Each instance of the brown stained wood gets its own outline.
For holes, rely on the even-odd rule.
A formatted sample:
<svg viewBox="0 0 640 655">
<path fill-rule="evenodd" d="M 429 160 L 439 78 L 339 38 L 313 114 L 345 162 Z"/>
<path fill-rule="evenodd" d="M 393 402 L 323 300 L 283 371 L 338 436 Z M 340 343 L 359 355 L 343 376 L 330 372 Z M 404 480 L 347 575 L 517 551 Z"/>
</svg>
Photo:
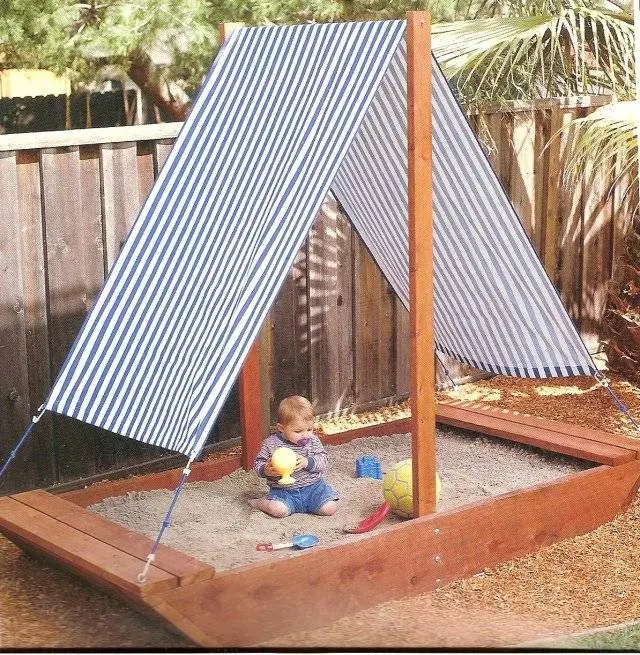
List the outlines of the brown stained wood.
<svg viewBox="0 0 640 655">
<path fill-rule="evenodd" d="M 116 144 L 103 144 L 100 148 L 100 171 L 102 184 L 105 242 L 105 261 L 107 270 L 111 269 L 123 245 L 138 214 L 143 201 L 140 197 L 140 192 L 138 184 L 137 167 L 138 162 L 137 147 L 135 143 L 120 143 Z"/>
<path fill-rule="evenodd" d="M 351 228 L 347 218 L 339 212 L 336 201 L 327 199 L 316 218 L 308 239 L 308 288 L 310 324 L 309 342 L 310 352 L 310 376 L 311 394 L 316 412 L 320 413 L 337 410 L 353 405 L 353 335 L 352 312 Z"/>
<path fill-rule="evenodd" d="M 0 531 L 10 539 L 13 535 L 82 576 L 87 573 L 93 581 L 104 580 L 115 588 L 122 590 L 125 594 L 142 596 L 177 587 L 178 581 L 176 577 L 153 566 L 149 569 L 147 582 L 141 585 L 137 581 L 137 576 L 142 570 L 143 562 L 138 558 L 127 554 L 23 504 L 10 497 L 1 497 L 0 502 Z"/>
<path fill-rule="evenodd" d="M 484 147 L 492 167 L 505 191 L 509 194 L 510 185 L 512 150 L 511 138 L 513 114 L 499 112 L 483 113 L 483 124 L 487 132 L 486 139 Z"/>
<path fill-rule="evenodd" d="M 542 261 L 545 254 L 545 245 L 547 226 L 547 197 L 549 180 L 547 174 L 549 152 L 545 149 L 549 140 L 550 118 L 544 110 L 533 111 L 533 117 L 535 125 L 535 131 L 533 171 L 534 211 L 535 216 L 534 221 L 535 228 L 534 233 L 534 247 Z"/>
<path fill-rule="evenodd" d="M 339 546 L 315 548 L 297 557 L 265 564 L 251 565 L 220 574 L 214 579 L 160 595 L 152 600 L 156 612 L 203 647 L 245 647 L 292 632 L 320 628 L 343 616 L 357 612 L 382 602 L 428 592 L 452 580 L 470 576 L 486 568 L 536 551 L 560 540 L 585 533 L 610 520 L 629 503 L 638 486 L 640 475 L 640 461 L 634 461 L 615 467 L 601 467 L 562 478 L 557 481 L 471 504 L 452 511 L 431 514 Z M 185 621 L 176 622 L 176 616 L 185 617 Z M 187 622 L 196 624 L 192 631 Z"/>
<path fill-rule="evenodd" d="M 542 260 L 546 270 L 553 284 L 558 287 L 559 279 L 559 264 L 558 243 L 560 227 L 559 220 L 559 203 L 562 192 L 561 173 L 560 167 L 562 128 L 562 112 L 555 107 L 550 114 L 549 142 L 546 148 L 547 153 L 546 158 L 547 165 L 546 176 L 546 191 L 545 234 Z"/>
<path fill-rule="evenodd" d="M 81 509 L 75 504 L 59 496 L 55 496 L 44 491 L 39 490 L 13 495 L 13 499 L 121 551 L 139 559 L 143 565 L 154 544 L 153 540 L 102 518 L 90 511 Z M 182 586 L 213 577 L 216 573 L 214 568 L 194 558 L 161 544 L 157 548 L 154 567 L 175 576 Z"/>
<path fill-rule="evenodd" d="M 309 323 L 307 281 L 307 259 L 306 246 L 303 246 L 296 255 L 292 268 L 282 286 L 272 308 L 270 315 L 272 353 L 271 386 L 271 418 L 275 421 L 279 402 L 286 396 L 297 394 L 310 398 L 311 392 L 309 378 L 310 365 L 309 344 Z"/>
<path fill-rule="evenodd" d="M 174 141 L 173 139 L 155 141 L 155 161 L 156 179 L 162 169 L 173 147 Z"/>
<path fill-rule="evenodd" d="M 122 495 L 130 491 L 145 491 L 159 489 L 176 489 L 184 470 L 180 468 L 151 474 L 118 480 L 97 483 L 86 488 L 62 493 L 60 496 L 82 507 L 86 507 L 110 497 Z M 218 479 L 238 469 L 241 465 L 240 455 L 232 454 L 214 459 L 192 463 L 189 483 L 205 480 L 209 481 Z"/>
<path fill-rule="evenodd" d="M 580 184 L 571 187 L 563 184 L 560 190 L 561 194 L 558 210 L 559 236 L 558 250 L 559 270 L 558 287 L 561 299 L 570 316 L 577 325 L 579 325 L 581 314 L 582 223 L 581 219 L 582 205 L 582 189 Z M 560 170 L 563 175 L 568 158 L 568 150 L 574 131 L 569 129 L 572 121 L 579 116 L 576 110 L 569 110 L 562 113 L 562 126 L 563 130 L 560 147 Z"/>
<path fill-rule="evenodd" d="M 590 352 L 598 352 L 600 344 L 599 331 L 606 305 L 607 289 L 607 282 L 611 274 L 611 254 L 613 234 L 612 209 L 612 198 L 609 193 L 610 180 L 603 166 L 596 170 L 589 164 L 584 172 L 583 203 L 583 259 L 581 293 L 581 337 Z"/>
<path fill-rule="evenodd" d="M 513 205 L 524 228 L 534 247 L 538 246 L 536 238 L 536 231 L 537 227 L 535 223 L 536 214 L 535 207 L 534 169 L 535 155 L 535 121 L 533 112 L 515 114 L 513 118 L 513 129 L 512 138 L 514 155 L 512 162 L 512 169 L 510 179 L 511 187 L 510 191 Z"/>
<path fill-rule="evenodd" d="M 265 429 L 262 411 L 260 368 L 260 348 L 259 343 L 255 342 L 248 353 L 240 373 L 239 380 L 240 413 L 242 450 L 242 465 L 245 470 L 250 470 L 253 466 L 265 435 Z"/>
<path fill-rule="evenodd" d="M 39 165 L 39 153 L 35 151 L 21 151 L 16 154 L 18 190 L 18 210 L 20 215 L 21 233 L 22 283 L 24 302 L 26 341 L 26 361 L 28 368 L 28 389 L 29 411 L 31 415 L 36 415 L 40 406 L 45 400 L 51 386 L 48 334 L 48 326 L 42 210 L 41 183 Z M 31 449 L 36 473 L 36 486 L 47 486 L 55 481 L 55 468 L 52 426 L 50 416 L 45 414 L 39 422 L 34 434 L 38 444 Z"/>
<path fill-rule="evenodd" d="M 438 406 L 438 412 L 440 413 L 441 408 L 454 407 L 468 415 L 467 419 L 471 424 L 475 420 L 473 415 L 477 414 L 487 417 L 496 416 L 513 424 L 511 429 L 516 430 L 518 424 L 542 429 L 546 432 L 554 432 L 563 435 L 575 436 L 580 438 L 598 443 L 607 444 L 631 451 L 640 452 L 640 440 L 634 439 L 621 434 L 617 434 L 588 428 L 582 426 L 535 416 L 514 412 L 510 410 L 479 403 L 464 401 L 439 401 Z M 439 415 L 445 423 L 446 410 Z"/>
<path fill-rule="evenodd" d="M 136 150 L 137 179 L 138 195 L 141 207 L 151 192 L 155 180 L 154 163 L 154 155 L 153 144 L 146 142 L 138 142 Z"/>
<path fill-rule="evenodd" d="M 394 326 L 395 364 L 395 393 L 396 397 L 401 397 L 408 396 L 410 389 L 410 326 L 409 313 L 397 296 L 394 299 Z"/>
<path fill-rule="evenodd" d="M 355 354 L 354 377 L 354 403 L 359 404 L 394 395 L 395 366 L 393 364 L 393 316 L 394 296 L 392 291 L 366 247 L 358 236 L 354 234 L 354 326 Z"/>
<path fill-rule="evenodd" d="M 28 424 L 31 417 L 30 408 L 25 307 L 23 273 L 22 230 L 16 158 L 14 153 L 0 153 L 0 197 L 4 198 L 0 223 L 0 360 L 4 364 L 0 381 L 0 460 L 3 464 L 5 459 Z M 12 488 L 20 484 L 34 484 L 35 474 L 30 446 L 20 454 L 19 459 L 14 462 L 5 484 Z"/>
<path fill-rule="evenodd" d="M 102 240 L 102 228 L 100 222 L 98 186 L 91 182 L 87 171 L 92 165 L 96 171 L 97 161 L 92 162 L 81 157 L 78 148 L 43 150 L 41 156 L 44 215 L 47 251 L 47 273 L 49 297 L 49 341 L 52 379 L 57 374 L 104 279 Z M 94 436 L 89 427 L 55 416 L 54 420 L 60 481 L 86 476 L 95 472 Z"/>
<path fill-rule="evenodd" d="M 513 441 L 583 459 L 609 465 L 616 465 L 635 459 L 637 455 L 635 451 L 549 430 L 545 430 L 543 425 L 530 425 L 513 421 L 485 412 L 471 412 L 455 406 L 439 405 L 437 415 L 438 421 L 460 428 L 477 431 L 486 435 L 503 438 Z"/>
<path fill-rule="evenodd" d="M 435 510 L 436 501 L 436 462 L 434 338 L 433 268 L 432 139 L 431 52 L 430 14 L 426 12 L 407 12 L 407 101 L 408 123 L 408 193 L 409 249 L 410 325 L 410 402 L 413 425 L 412 436 L 413 516 L 423 516 Z"/>
</svg>

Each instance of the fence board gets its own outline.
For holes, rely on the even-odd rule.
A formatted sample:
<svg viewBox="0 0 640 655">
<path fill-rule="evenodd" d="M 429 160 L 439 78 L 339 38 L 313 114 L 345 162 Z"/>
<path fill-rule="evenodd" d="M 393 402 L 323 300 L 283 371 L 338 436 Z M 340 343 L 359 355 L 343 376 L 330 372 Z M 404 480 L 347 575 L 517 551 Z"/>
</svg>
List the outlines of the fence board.
<svg viewBox="0 0 640 655">
<path fill-rule="evenodd" d="M 141 204 L 139 193 L 137 169 L 137 148 L 135 143 L 104 144 L 100 146 L 100 174 L 102 182 L 103 217 L 104 223 L 105 245 L 105 271 L 110 270 L 120 251 L 139 211 Z"/>
<path fill-rule="evenodd" d="M 270 315 L 272 352 L 271 361 L 272 380 L 271 409 L 272 422 L 275 422 L 278 404 L 283 397 L 294 394 L 310 397 L 311 393 L 309 377 L 310 357 L 309 346 L 307 274 L 307 249 L 304 245 L 297 254 L 292 268 L 274 304 Z"/>
<path fill-rule="evenodd" d="M 611 274 L 612 228 L 612 197 L 608 194 L 610 181 L 604 169 L 595 170 L 588 166 L 583 183 L 584 204 L 583 213 L 583 249 L 581 319 L 581 336 L 590 353 L 599 350 L 599 329 L 605 311 L 607 282 Z"/>
<path fill-rule="evenodd" d="M 23 291 L 21 245 L 21 229 L 19 209 L 18 181 L 16 158 L 13 153 L 0 153 L 0 197 L 4 198 L 0 228 L 0 339 L 3 370 L 0 380 L 0 457 L 3 462 L 19 436 L 27 426 L 30 417 L 29 406 L 29 379 L 27 365 L 25 302 Z M 35 480 L 31 443 L 22 452 L 3 484 L 3 488 L 15 489 L 19 485 L 32 485 Z"/>
<path fill-rule="evenodd" d="M 559 271 L 558 286 L 561 299 L 570 316 L 579 328 L 581 313 L 582 226 L 582 189 L 580 183 L 572 188 L 563 185 L 558 211 L 558 221 L 560 228 L 560 237 L 558 247 Z M 571 122 L 578 117 L 577 110 L 569 109 L 562 115 L 563 134 L 560 147 L 560 169 L 564 170 L 567 157 L 567 150 L 572 134 L 568 129 Z"/>
<path fill-rule="evenodd" d="M 154 143 L 155 151 L 155 163 L 156 177 L 161 170 L 173 146 L 174 140 L 172 139 L 167 139 L 163 140 L 160 140 Z"/>
<path fill-rule="evenodd" d="M 315 221 L 309 237 L 307 276 L 308 284 L 309 311 L 310 385 L 314 406 L 317 412 L 330 412 L 351 406 L 353 402 L 353 337 L 352 310 L 351 229 L 347 218 L 340 213 L 334 200 L 328 198 Z"/>
<path fill-rule="evenodd" d="M 363 243 L 358 238 L 354 251 L 355 340 L 354 401 L 359 404 L 392 396 L 395 391 L 395 369 L 392 326 L 393 308 L 394 300 L 392 291 Z"/>
<path fill-rule="evenodd" d="M 535 219 L 536 215 L 535 204 L 534 173 L 535 151 L 535 137 L 536 125 L 533 112 L 513 114 L 513 131 L 512 136 L 514 155 L 512 161 L 510 180 L 510 192 L 514 207 L 527 234 L 536 248 L 536 238 L 536 227 Z"/>
<path fill-rule="evenodd" d="M 49 295 L 49 318 L 52 377 L 56 376 L 73 341 L 80 328 L 90 304 L 103 280 L 102 230 L 99 211 L 100 199 L 96 197 L 97 185 L 89 182 L 91 168 L 95 177 L 97 160 L 82 165 L 78 147 L 55 150 L 49 149 L 43 151 L 41 160 L 44 195 L 43 199 L 47 249 L 47 272 Z M 91 475 L 95 472 L 95 437 L 90 428 L 79 422 L 55 416 L 54 423 L 59 471 L 59 479 L 63 481 Z"/>
<path fill-rule="evenodd" d="M 547 166 L 545 199 L 546 203 L 543 219 L 545 227 L 544 246 L 542 258 L 545 268 L 555 286 L 559 285 L 560 266 L 558 242 L 560 229 L 559 220 L 559 206 L 561 191 L 560 168 L 562 136 L 561 131 L 563 127 L 563 113 L 559 108 L 553 108 L 550 113 L 549 140 L 546 149 L 547 153 L 546 162 Z M 563 146 L 566 147 L 566 136 Z"/>
<path fill-rule="evenodd" d="M 26 350 L 29 390 L 28 394 L 30 415 L 35 415 L 40 405 L 46 400 L 51 384 L 48 333 L 47 302 L 42 212 L 41 182 L 39 153 L 35 151 L 21 151 L 16 154 L 18 203 L 22 230 L 21 239 L 22 275 L 25 314 Z M 38 484 L 51 485 L 56 479 L 51 415 L 45 414 L 34 429 L 33 438 L 34 443 L 33 458 Z"/>
</svg>

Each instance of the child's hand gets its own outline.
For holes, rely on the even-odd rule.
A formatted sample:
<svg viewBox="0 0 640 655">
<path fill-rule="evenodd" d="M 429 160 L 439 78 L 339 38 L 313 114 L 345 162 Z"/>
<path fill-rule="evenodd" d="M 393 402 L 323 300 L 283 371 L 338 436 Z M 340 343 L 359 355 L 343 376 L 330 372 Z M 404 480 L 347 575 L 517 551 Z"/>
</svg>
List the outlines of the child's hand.
<svg viewBox="0 0 640 655">
<path fill-rule="evenodd" d="M 266 462 L 264 467 L 263 472 L 267 477 L 279 477 L 280 474 L 274 468 L 271 463 L 271 460 L 270 460 Z"/>
<path fill-rule="evenodd" d="M 301 455 L 297 455 L 296 458 L 296 466 L 294 470 L 297 471 L 304 469 L 306 469 L 308 465 L 308 459 L 305 457 Z"/>
</svg>

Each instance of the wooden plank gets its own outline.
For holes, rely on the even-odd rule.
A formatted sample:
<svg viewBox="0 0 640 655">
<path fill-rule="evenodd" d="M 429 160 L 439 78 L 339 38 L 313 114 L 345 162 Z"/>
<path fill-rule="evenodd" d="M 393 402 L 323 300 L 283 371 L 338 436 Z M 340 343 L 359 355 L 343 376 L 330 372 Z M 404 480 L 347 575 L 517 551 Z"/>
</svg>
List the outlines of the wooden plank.
<svg viewBox="0 0 640 655">
<path fill-rule="evenodd" d="M 560 264 L 558 242 L 560 229 L 559 216 L 559 205 L 561 193 L 561 173 L 560 166 L 563 119 L 563 113 L 557 108 L 551 109 L 550 120 L 549 137 L 550 141 L 547 148 L 546 191 L 546 210 L 545 233 L 542 259 L 546 270 L 555 286 L 559 285 L 559 270 Z"/>
<path fill-rule="evenodd" d="M 23 504 L 10 497 L 1 497 L 0 502 L 0 531 L 11 539 L 13 535 L 82 576 L 86 573 L 95 581 L 104 579 L 107 583 L 129 595 L 143 596 L 177 587 L 178 581 L 175 576 L 153 566 L 149 569 L 147 582 L 141 585 L 137 580 L 137 576 L 141 571 L 144 564 L 140 559 L 127 554 Z"/>
<path fill-rule="evenodd" d="M 545 243 L 547 227 L 547 197 L 549 180 L 548 171 L 548 163 L 549 153 L 545 148 L 549 140 L 550 118 L 544 110 L 533 110 L 534 130 L 533 186 L 534 198 L 534 246 L 542 261 L 545 254 Z"/>
<path fill-rule="evenodd" d="M 138 157 L 136 143 L 120 143 L 116 144 L 105 144 L 100 147 L 100 173 L 102 185 L 102 193 L 105 240 L 105 270 L 109 271 L 120 252 L 138 214 L 142 203 L 139 192 L 137 170 Z"/>
<path fill-rule="evenodd" d="M 600 328 L 605 311 L 607 292 L 607 285 L 611 275 L 611 263 L 613 232 L 612 198 L 609 193 L 610 181 L 605 170 L 601 167 L 596 171 L 591 164 L 588 164 L 585 170 L 583 182 L 583 259 L 581 289 L 581 337 L 590 352 L 598 352 L 600 344 Z"/>
<path fill-rule="evenodd" d="M 513 118 L 513 142 L 514 154 L 510 179 L 511 185 L 511 200 L 521 222 L 534 247 L 537 245 L 536 241 L 535 206 L 534 169 L 535 151 L 535 121 L 533 112 L 527 112 L 523 114 L 515 114 Z"/>
<path fill-rule="evenodd" d="M 273 350 L 271 388 L 272 392 L 271 405 L 271 417 L 275 420 L 278 405 L 281 399 L 292 394 L 299 394 L 307 397 L 311 396 L 310 382 L 309 325 L 307 283 L 307 259 L 306 246 L 303 246 L 296 255 L 291 271 L 287 276 L 274 303 L 270 316 L 271 324 L 271 341 Z"/>
<path fill-rule="evenodd" d="M 59 496 L 55 496 L 41 490 L 12 495 L 13 499 L 96 539 L 139 559 L 144 563 L 154 544 L 153 540 L 102 518 L 92 512 L 81 509 L 73 503 Z M 155 567 L 177 577 L 180 585 L 185 585 L 213 577 L 216 573 L 214 568 L 196 559 L 178 551 L 160 544 L 156 552 Z"/>
<path fill-rule="evenodd" d="M 0 157 L 0 196 L 3 200 L 2 215 L 0 222 L 0 350 L 4 373 L 0 377 L 0 450 L 2 464 L 31 419 L 30 411 L 25 310 L 25 298 L 23 288 L 23 265 L 21 247 L 21 222 L 16 158 L 14 153 L 2 153 Z M 30 444 L 14 463 L 4 483 L 11 488 L 36 482 Z"/>
<path fill-rule="evenodd" d="M 211 580 L 162 594 L 163 603 L 156 603 L 154 610 L 203 647 L 246 647 L 295 631 L 317 629 L 345 616 L 386 601 L 425 593 L 456 579 L 467 577 L 499 563 L 534 552 L 557 541 L 585 533 L 610 520 L 631 501 L 637 489 L 640 476 L 640 460 L 615 467 L 599 467 L 525 490 L 482 501 L 451 511 L 438 513 L 412 520 L 339 546 L 314 548 L 297 557 L 266 564 L 251 565 L 220 574 Z M 192 633 L 186 623 L 175 624 L 175 615 L 187 618 L 197 628 Z"/>
<path fill-rule="evenodd" d="M 162 139 L 164 140 L 159 140 L 154 144 L 155 148 L 155 162 L 156 178 L 162 169 L 167 159 L 167 158 L 173 147 L 174 141 L 173 139 Z"/>
<path fill-rule="evenodd" d="M 26 340 L 26 361 L 28 370 L 29 388 L 28 394 L 30 414 L 36 415 L 40 406 L 45 400 L 51 387 L 45 269 L 45 263 L 40 166 L 39 152 L 35 151 L 21 151 L 16 154 L 19 199 L 18 204 L 21 225 L 22 277 L 24 301 Z M 32 455 L 35 468 L 36 486 L 47 486 L 55 482 L 54 444 L 51 417 L 47 412 L 39 422 L 32 438 L 38 444 L 32 448 Z"/>
<path fill-rule="evenodd" d="M 392 396 L 395 390 L 395 366 L 393 360 L 393 320 L 394 294 L 366 247 L 354 232 L 354 302 L 355 306 L 354 329 L 355 352 L 354 373 L 354 401 L 357 405 Z"/>
<path fill-rule="evenodd" d="M 327 198 L 316 218 L 308 239 L 307 291 L 309 308 L 310 386 L 315 411 L 321 413 L 338 410 L 353 404 L 353 345 L 352 300 L 351 233 L 348 219 L 339 212 L 336 202 Z"/>
<path fill-rule="evenodd" d="M 572 188 L 563 190 L 560 200 L 558 212 L 560 229 L 559 254 L 559 293 L 563 303 L 574 323 L 579 326 L 580 320 L 582 249 L 582 188 L 579 184 Z M 569 110 L 562 113 L 563 134 L 560 147 L 560 170 L 564 171 L 567 160 L 570 141 L 573 137 L 573 131 L 569 131 L 569 127 L 573 120 L 578 117 L 577 110 Z"/>
<path fill-rule="evenodd" d="M 395 372 L 395 395 L 398 397 L 408 396 L 410 392 L 410 320 L 409 313 L 397 296 L 394 299 L 394 320 Z"/>
<path fill-rule="evenodd" d="M 541 427 L 545 430 L 561 434 L 575 436 L 588 440 L 620 447 L 626 450 L 640 452 L 640 441 L 623 435 L 592 429 L 574 424 L 549 419 L 537 416 L 519 413 L 506 409 L 485 404 L 462 401 L 451 401 L 447 400 L 438 402 L 438 407 L 451 406 L 459 408 L 470 414 L 469 420 L 473 421 L 472 413 L 476 413 L 486 416 L 498 416 L 512 423 L 536 427 Z"/>
<path fill-rule="evenodd" d="M 138 196 L 141 206 L 149 195 L 153 187 L 155 179 L 154 164 L 154 153 L 153 144 L 146 142 L 137 142 L 136 162 L 137 168 L 137 178 Z"/>
<path fill-rule="evenodd" d="M 409 241 L 410 329 L 411 354 L 410 361 L 410 404 L 414 427 L 412 431 L 413 503 L 413 516 L 423 516 L 436 510 L 436 462 L 434 341 L 433 268 L 432 162 L 431 128 L 432 116 L 431 91 L 431 58 L 430 13 L 412 11 L 407 13 L 407 100 L 408 122 L 408 193 Z"/>
<path fill-rule="evenodd" d="M 637 455 L 634 451 L 589 440 L 576 436 L 544 429 L 542 425 L 530 425 L 513 421 L 485 412 L 476 412 L 463 408 L 446 405 L 439 405 L 437 415 L 438 420 L 460 428 L 477 431 L 491 436 L 503 438 L 532 446 L 565 454 L 574 457 L 609 465 L 616 465 L 635 459 Z"/>
<path fill-rule="evenodd" d="M 251 348 L 243 364 L 239 378 L 240 408 L 241 435 L 242 445 L 242 465 L 245 470 L 250 470 L 253 466 L 266 432 L 262 410 L 260 370 L 260 350 L 259 343 L 255 342 Z"/>
<path fill-rule="evenodd" d="M 48 288 L 49 294 L 49 341 L 52 378 L 56 376 L 104 279 L 100 203 L 97 183 L 91 181 L 90 168 L 98 163 L 81 159 L 79 148 L 63 150 L 43 150 L 41 156 Z M 89 426 L 55 415 L 54 421 L 60 481 L 86 476 L 95 472 L 94 446 L 94 434 Z"/>
</svg>

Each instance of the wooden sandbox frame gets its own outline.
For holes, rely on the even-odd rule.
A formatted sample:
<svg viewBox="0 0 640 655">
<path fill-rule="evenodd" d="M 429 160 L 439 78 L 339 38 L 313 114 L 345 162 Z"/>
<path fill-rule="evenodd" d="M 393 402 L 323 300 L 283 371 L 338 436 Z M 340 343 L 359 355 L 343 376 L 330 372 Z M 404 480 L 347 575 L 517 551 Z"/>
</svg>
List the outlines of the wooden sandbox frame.
<svg viewBox="0 0 640 655">
<path fill-rule="evenodd" d="M 412 431 L 414 519 L 334 546 L 321 546 L 289 558 L 242 566 L 219 573 L 210 565 L 161 545 L 144 584 L 137 581 L 153 541 L 83 509 L 94 502 L 130 491 L 177 487 L 181 469 L 96 485 L 58 495 L 37 491 L 0 497 L 0 531 L 24 549 L 58 563 L 157 618 L 203 647 L 246 647 L 296 631 L 313 629 L 381 602 L 430 591 L 446 583 L 570 537 L 590 531 L 615 516 L 630 503 L 640 483 L 640 441 L 468 403 L 434 403 L 431 187 L 430 66 L 429 14 L 411 11 L 407 17 L 409 144 L 409 194 L 411 317 L 411 418 L 322 438 L 327 443 L 341 443 L 362 436 Z M 592 461 L 600 466 L 558 480 L 442 512 L 435 512 L 435 421 Z M 193 465 L 189 481 L 214 480 L 242 466 L 249 468 L 263 435 L 257 348 L 253 346 L 240 379 L 243 454 L 221 454 Z"/>
</svg>

